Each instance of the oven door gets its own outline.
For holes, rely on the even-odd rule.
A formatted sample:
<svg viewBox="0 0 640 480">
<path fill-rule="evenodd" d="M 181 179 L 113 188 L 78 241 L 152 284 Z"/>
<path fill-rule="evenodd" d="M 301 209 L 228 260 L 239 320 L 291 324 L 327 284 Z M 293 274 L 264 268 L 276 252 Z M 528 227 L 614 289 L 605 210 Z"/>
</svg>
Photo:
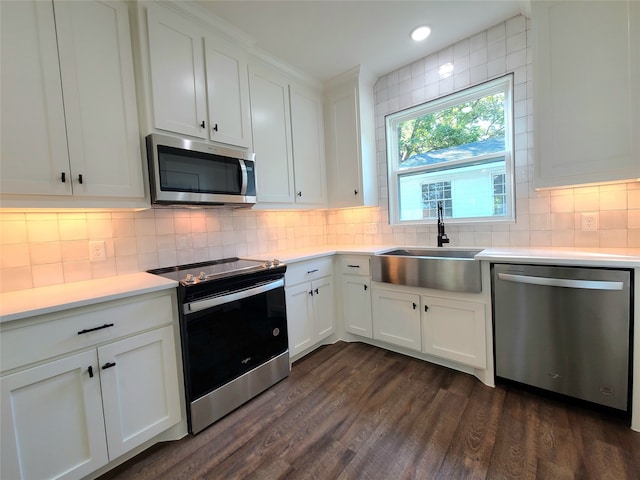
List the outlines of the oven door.
<svg viewBox="0 0 640 480">
<path fill-rule="evenodd" d="M 288 350 L 288 343 L 284 283 L 282 278 L 277 280 L 226 293 L 222 295 L 185 304 L 182 326 L 183 353 L 185 362 L 185 378 L 188 400 L 192 402 Z"/>
</svg>

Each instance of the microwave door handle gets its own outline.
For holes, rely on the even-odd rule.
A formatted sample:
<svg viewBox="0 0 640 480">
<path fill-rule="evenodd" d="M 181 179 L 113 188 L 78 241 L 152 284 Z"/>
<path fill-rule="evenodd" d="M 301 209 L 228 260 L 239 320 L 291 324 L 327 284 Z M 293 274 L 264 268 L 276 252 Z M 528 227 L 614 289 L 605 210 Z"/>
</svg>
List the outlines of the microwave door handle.
<svg viewBox="0 0 640 480">
<path fill-rule="evenodd" d="M 243 159 L 239 159 L 240 166 L 241 180 L 241 187 L 240 194 L 242 195 L 246 195 L 247 188 L 248 184 L 248 178 L 246 164 L 244 160 Z"/>
</svg>

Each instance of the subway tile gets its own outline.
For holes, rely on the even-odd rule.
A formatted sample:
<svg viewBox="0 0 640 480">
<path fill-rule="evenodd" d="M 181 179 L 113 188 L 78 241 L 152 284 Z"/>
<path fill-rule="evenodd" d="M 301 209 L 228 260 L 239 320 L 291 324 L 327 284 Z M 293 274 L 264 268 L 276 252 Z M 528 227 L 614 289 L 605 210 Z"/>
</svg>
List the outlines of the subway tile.
<svg viewBox="0 0 640 480">
<path fill-rule="evenodd" d="M 62 265 L 62 263 L 48 263 L 50 264 L 32 265 L 31 269 L 33 281 L 33 287 L 40 287 L 60 284 L 64 283 L 64 275 Z"/>
<path fill-rule="evenodd" d="M 63 264 L 67 262 L 72 262 L 89 261 L 89 251 L 88 242 L 85 240 L 75 240 L 73 241 L 66 241 L 60 242 L 60 251 Z"/>
<path fill-rule="evenodd" d="M 82 260 L 80 261 L 75 261 L 63 262 L 63 275 L 65 283 L 73 282 L 90 280 L 92 278 L 91 271 L 91 263 L 87 260 Z"/>
<path fill-rule="evenodd" d="M 627 248 L 627 228 L 624 229 L 602 230 L 599 231 L 599 245 L 603 247 L 612 248 Z"/>
<path fill-rule="evenodd" d="M 1 218 L 0 221 L 0 245 L 24 243 L 28 242 L 27 223 L 24 219 L 12 220 L 7 220 L 4 213 Z"/>
<path fill-rule="evenodd" d="M 29 244 L 29 256 L 31 265 L 49 264 L 56 263 L 60 263 L 62 259 L 60 246 L 60 242 L 45 242 L 43 243 L 33 243 Z"/>
<path fill-rule="evenodd" d="M 57 220 L 43 220 L 39 221 L 30 221 L 26 223 L 27 231 L 27 236 L 29 241 L 32 242 L 59 241 L 61 237 L 60 235 L 59 224 Z"/>
<path fill-rule="evenodd" d="M 19 244 L 11 244 L 3 245 L 0 249 L 0 268 L 5 269 L 13 269 L 17 267 L 25 267 L 30 266 L 30 257 L 29 244 L 25 243 Z"/>
<path fill-rule="evenodd" d="M 22 266 L 24 267 L 10 268 L 4 268 L 0 269 L 0 292 L 6 292 L 15 291 L 32 288 L 33 286 L 33 280 L 30 266 Z"/>
<path fill-rule="evenodd" d="M 611 191 L 600 191 L 600 210 L 610 210 L 627 209 L 627 194 L 626 190 L 615 190 Z"/>
</svg>

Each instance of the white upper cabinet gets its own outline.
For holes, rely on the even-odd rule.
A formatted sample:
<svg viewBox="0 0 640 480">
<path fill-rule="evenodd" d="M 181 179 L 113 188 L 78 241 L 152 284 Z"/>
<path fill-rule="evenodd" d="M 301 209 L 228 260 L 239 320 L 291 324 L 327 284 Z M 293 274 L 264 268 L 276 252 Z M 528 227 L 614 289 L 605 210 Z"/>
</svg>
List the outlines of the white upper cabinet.
<svg viewBox="0 0 640 480">
<path fill-rule="evenodd" d="M 207 88 L 210 124 L 209 129 L 210 140 L 247 147 L 251 147 L 251 137 L 247 64 L 243 54 L 226 46 L 211 36 L 207 36 L 205 40 Z"/>
<path fill-rule="evenodd" d="M 373 206 L 378 204 L 373 95 L 372 83 L 365 81 L 359 69 L 355 69 L 344 76 L 332 81 L 326 94 L 326 115 L 325 119 L 328 198 L 329 207 Z"/>
<path fill-rule="evenodd" d="M 72 195 L 85 198 L 124 197 L 138 200 L 144 197 L 144 187 L 127 5 L 121 2 L 1 2 L 2 32 L 2 162 L 1 173 L 3 194 L 30 195 L 28 204 L 7 195 L 2 198 L 5 206 L 54 206 L 49 203 L 38 204 L 33 195 Z"/>
<path fill-rule="evenodd" d="M 154 126 L 158 129 L 203 138 L 207 138 L 207 122 L 203 44 L 203 37 L 199 27 L 178 15 L 164 9 L 148 6 L 147 11 L 147 20 L 149 40 L 149 55 L 151 75 Z"/>
<path fill-rule="evenodd" d="M 29 2 L 0 2 L 1 14 L 1 105 L 1 151 L 0 174 L 3 193 L 40 193 L 54 195 L 71 195 L 71 182 L 60 182 L 61 172 L 69 172 L 69 164 L 60 75 L 53 10 L 49 2 Z"/>
<path fill-rule="evenodd" d="M 288 82 L 281 76 L 269 69 L 251 65 L 250 70 L 250 93 L 251 115 L 254 150 L 256 154 L 256 186 L 258 202 L 294 203 L 293 159 L 291 141 L 291 125 L 289 109 Z"/>
<path fill-rule="evenodd" d="M 93 196 L 143 197 L 142 166 L 128 10 L 127 6 L 121 2 L 86 1 L 82 2 L 54 2 L 66 120 L 73 188 L 74 194 Z"/>
<path fill-rule="evenodd" d="M 640 3 L 633 1 L 555 1 L 551 2 L 531 2 L 534 57 L 534 98 L 536 165 L 535 187 L 549 187 L 640 178 L 640 56 Z"/>
<path fill-rule="evenodd" d="M 245 147 L 251 146 L 247 68 L 244 53 L 221 40 L 198 24 L 179 14 L 156 5 L 148 5 L 147 10 L 147 20 L 153 118 L 153 128 L 213 141 Z"/>
<path fill-rule="evenodd" d="M 295 201 L 299 204 L 323 205 L 326 200 L 325 188 L 326 184 L 325 174 L 324 125 L 322 99 L 316 93 L 297 85 L 289 85 L 290 99 L 293 154 L 294 161 Z"/>
<path fill-rule="evenodd" d="M 274 69 L 261 65 L 251 64 L 250 69 L 250 90 L 251 116 L 254 150 L 256 154 L 257 202 L 271 206 L 324 206 L 326 197 L 324 146 L 324 125 L 322 101 L 321 96 L 312 90 L 290 82 L 288 78 Z"/>
</svg>

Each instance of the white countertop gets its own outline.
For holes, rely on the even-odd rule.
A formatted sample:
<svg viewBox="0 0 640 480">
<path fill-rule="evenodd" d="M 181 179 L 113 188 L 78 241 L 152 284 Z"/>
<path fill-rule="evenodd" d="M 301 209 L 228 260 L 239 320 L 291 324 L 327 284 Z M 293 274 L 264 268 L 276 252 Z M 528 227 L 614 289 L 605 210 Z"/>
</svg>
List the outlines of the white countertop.
<svg viewBox="0 0 640 480">
<path fill-rule="evenodd" d="M 575 266 L 623 268 L 640 268 L 640 249 L 620 248 L 608 249 L 604 248 L 579 250 L 574 248 L 509 248 L 494 247 L 485 249 L 474 258 L 494 262 L 523 263 L 548 264 Z"/>
<path fill-rule="evenodd" d="M 139 273 L 30 289 L 0 294 L 0 323 L 102 302 L 177 287 L 177 282 L 143 272 Z M 549 264 L 559 265 L 622 268 L 640 268 L 640 249 L 587 249 L 581 250 L 573 248 L 523 248 L 493 247 L 485 249 L 474 258 L 479 260 L 495 262 Z M 423 246 L 414 247 L 391 245 L 327 245 L 290 251 L 272 252 L 255 256 L 261 259 L 270 259 L 277 258 L 287 264 L 337 254 L 355 254 L 372 255 L 396 248 L 432 248 Z M 454 250 L 457 247 L 442 247 Z"/>
<path fill-rule="evenodd" d="M 38 315 L 56 312 L 68 309 L 132 296 L 177 287 L 178 283 L 156 275 L 141 272 L 133 274 L 109 277 L 100 279 L 69 283 L 4 293 L 0 294 L 0 323 Z"/>
<path fill-rule="evenodd" d="M 482 250 L 475 258 L 481 260 L 494 262 L 527 263 L 542 263 L 558 265 L 603 267 L 620 268 L 640 268 L 640 248 L 584 249 L 551 247 L 533 248 L 490 247 Z M 397 248 L 433 248 L 422 246 L 372 245 L 368 246 L 358 245 L 331 245 L 284 252 L 274 252 L 264 255 L 265 258 L 277 258 L 286 263 L 292 263 L 334 254 L 366 254 L 371 255 Z M 446 249 L 454 250 L 466 249 L 463 247 L 442 247 Z M 480 249 L 480 247 L 468 247 L 468 249 Z"/>
</svg>

